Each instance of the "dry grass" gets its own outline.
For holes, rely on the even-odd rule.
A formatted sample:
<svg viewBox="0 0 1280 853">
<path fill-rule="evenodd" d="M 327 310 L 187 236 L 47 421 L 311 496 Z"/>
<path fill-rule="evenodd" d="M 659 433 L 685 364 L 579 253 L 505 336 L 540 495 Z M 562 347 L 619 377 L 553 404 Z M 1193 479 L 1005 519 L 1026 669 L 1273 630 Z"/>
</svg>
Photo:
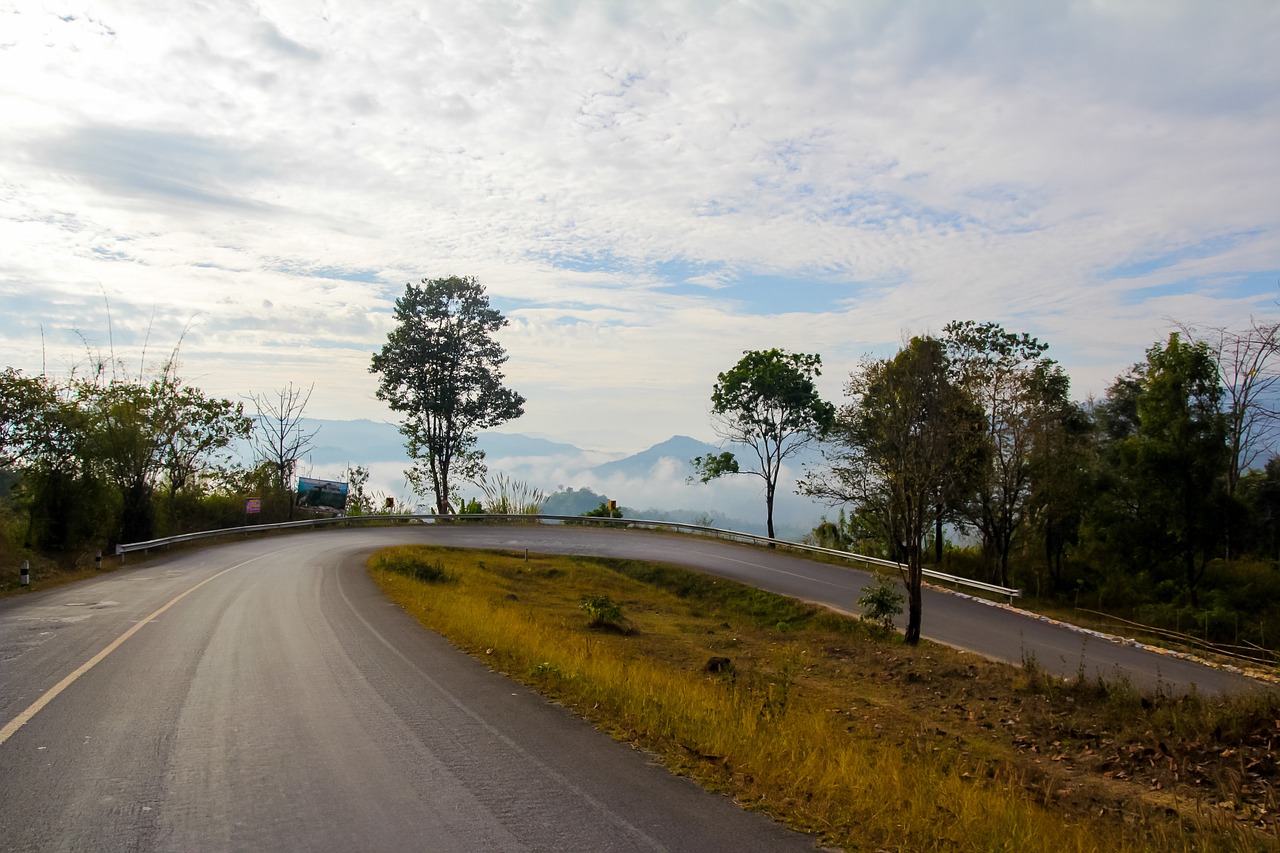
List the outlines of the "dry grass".
<svg viewBox="0 0 1280 853">
<path fill-rule="evenodd" d="M 1131 773 L 1110 773 L 1088 757 L 1132 746 L 1133 733 L 1149 725 L 1204 729 L 1234 718 L 1201 704 L 1181 710 L 1099 684 L 1067 688 L 1026 672 L 928 644 L 912 649 L 849 620 L 773 595 L 676 569 L 629 562 L 410 547 L 375 554 L 369 568 L 382 588 L 424 624 L 497 669 L 535 687 L 617 737 L 648 748 L 672 769 L 832 844 L 852 850 L 1114 851 L 1276 849 L 1275 825 L 1246 806 L 1241 784 L 1205 782 L 1198 797 L 1175 785 L 1159 788 Z M 605 596 L 622 606 L 622 623 L 592 628 L 581 604 L 586 596 Z M 1152 758 L 1142 750 L 1111 765 L 1132 768 Z M 429 566 L 430 581 L 413 579 L 411 565 Z"/>
</svg>

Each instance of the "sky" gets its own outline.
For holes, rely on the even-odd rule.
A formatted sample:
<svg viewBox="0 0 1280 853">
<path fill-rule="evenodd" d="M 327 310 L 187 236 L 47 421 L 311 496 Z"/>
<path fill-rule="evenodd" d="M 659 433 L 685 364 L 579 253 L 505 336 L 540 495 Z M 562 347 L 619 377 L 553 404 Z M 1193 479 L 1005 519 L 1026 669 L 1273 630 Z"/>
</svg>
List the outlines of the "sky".
<svg viewBox="0 0 1280 853">
<path fill-rule="evenodd" d="M 1280 311 L 1280 4 L 1263 2 L 650 2 L 288 2 L 76 3 L 0 1 L 0 343 L 6 366 L 64 375 L 106 355 L 139 372 L 177 350 L 184 379 L 232 400 L 293 385 L 314 387 L 306 413 L 315 418 L 397 420 L 377 399 L 368 363 L 392 327 L 391 308 L 407 282 L 452 275 L 476 275 L 505 317 L 506 383 L 526 397 L 525 416 L 503 428 L 603 451 L 635 452 L 675 434 L 714 439 L 707 410 L 714 380 L 747 350 L 776 347 L 823 356 L 822 392 L 837 403 L 861 357 L 890 355 L 908 335 L 939 332 L 949 320 L 993 321 L 1040 338 L 1072 377 L 1074 398 L 1096 395 L 1177 323 L 1237 327 Z"/>
</svg>

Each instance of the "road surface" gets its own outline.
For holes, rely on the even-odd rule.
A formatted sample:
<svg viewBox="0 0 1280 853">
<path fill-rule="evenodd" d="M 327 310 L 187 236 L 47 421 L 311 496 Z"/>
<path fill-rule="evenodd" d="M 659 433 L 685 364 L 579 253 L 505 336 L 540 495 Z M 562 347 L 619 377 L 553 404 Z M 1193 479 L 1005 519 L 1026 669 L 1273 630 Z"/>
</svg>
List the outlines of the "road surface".
<svg viewBox="0 0 1280 853">
<path fill-rule="evenodd" d="M 814 842 L 668 773 L 643 753 L 611 740 L 574 716 L 456 651 L 386 600 L 363 572 L 363 557 L 381 543 L 421 540 L 430 528 L 335 531 L 258 539 L 169 557 L 92 581 L 0 601 L 0 851 L 117 851 L 304 850 L 329 851 L 812 851 Z"/>
<path fill-rule="evenodd" d="M 848 609 L 869 576 L 856 571 L 702 537 L 562 526 L 412 525 L 403 527 L 323 531 L 255 539 L 167 556 L 87 582 L 0 601 L 0 850 L 577 850 L 812 851 L 814 842 L 669 774 L 641 753 L 612 741 L 573 716 L 457 652 L 381 596 L 363 570 L 364 556 L 380 545 L 409 542 L 639 558 L 684 564 L 797 597 Z M 955 596 L 930 592 L 924 610 L 926 636 L 1011 661 L 1033 652 L 1042 666 L 1068 674 L 1123 671 L 1136 682 L 1215 691 L 1257 686 L 1240 676 L 1110 643 Z"/>
</svg>

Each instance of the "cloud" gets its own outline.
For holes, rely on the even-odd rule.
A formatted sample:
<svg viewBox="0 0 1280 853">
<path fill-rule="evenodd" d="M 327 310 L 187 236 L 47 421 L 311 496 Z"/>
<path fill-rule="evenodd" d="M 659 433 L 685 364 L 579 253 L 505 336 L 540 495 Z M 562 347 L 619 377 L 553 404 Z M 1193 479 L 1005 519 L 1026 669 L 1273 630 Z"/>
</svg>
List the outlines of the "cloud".
<svg viewBox="0 0 1280 853">
<path fill-rule="evenodd" d="M 618 3 L 390 5 L 373 15 L 359 5 L 238 4 L 212 1 L 166 17 L 120 2 L 62 15 L 25 7 L 6 13 L 0 45 L 0 144 L 9 155 L 0 165 L 0 307 L 23 315 L 0 331 L 10 357 L 30 369 L 53 342 L 74 359 L 76 327 L 105 339 L 104 293 L 121 334 L 171 341 L 195 318 L 183 351 L 192 372 L 221 388 L 315 381 L 317 413 L 382 415 L 366 364 L 390 327 L 389 309 L 406 281 L 447 274 L 476 274 L 513 323 L 501 336 L 511 353 L 507 376 L 530 400 L 521 428 L 624 450 L 679 432 L 707 435 L 706 402 L 713 379 L 747 348 L 776 346 L 823 353 L 830 394 L 863 353 L 890 351 L 906 332 L 938 331 L 949 319 L 990 319 L 1049 341 L 1083 394 L 1099 391 L 1166 329 L 1169 317 L 1225 325 L 1274 309 L 1271 283 L 1280 278 L 1280 181 L 1273 160 L 1280 129 L 1280 8 L 1268 2 L 1085 4 Z"/>
</svg>

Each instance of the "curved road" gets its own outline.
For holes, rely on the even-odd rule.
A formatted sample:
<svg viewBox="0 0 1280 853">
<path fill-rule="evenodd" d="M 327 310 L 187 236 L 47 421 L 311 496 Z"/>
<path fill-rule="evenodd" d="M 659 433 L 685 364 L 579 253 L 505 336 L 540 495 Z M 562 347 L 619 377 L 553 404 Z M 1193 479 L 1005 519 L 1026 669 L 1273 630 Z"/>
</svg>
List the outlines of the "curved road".
<svg viewBox="0 0 1280 853">
<path fill-rule="evenodd" d="M 251 540 L 163 558 L 92 581 L 0 601 L 0 850 L 458 850 L 813 850 L 812 841 L 669 774 L 651 761 L 455 650 L 382 597 L 363 571 L 363 557 L 380 545 L 410 541 L 640 558 L 682 563 L 811 600 L 847 605 L 867 578 L 860 573 L 697 537 L 563 527 L 417 526 L 318 532 Z M 991 638 L 1019 638 L 1047 666 L 1058 648 L 1074 674 L 1082 640 L 1041 633 L 1050 626 L 952 596 L 931 595 L 924 606 L 927 634 L 987 653 Z M 1165 682 L 1225 690 L 1248 682 L 1183 662 L 1161 659 Z M 1083 645 L 1091 658 L 1137 650 L 1094 640 Z"/>
</svg>

